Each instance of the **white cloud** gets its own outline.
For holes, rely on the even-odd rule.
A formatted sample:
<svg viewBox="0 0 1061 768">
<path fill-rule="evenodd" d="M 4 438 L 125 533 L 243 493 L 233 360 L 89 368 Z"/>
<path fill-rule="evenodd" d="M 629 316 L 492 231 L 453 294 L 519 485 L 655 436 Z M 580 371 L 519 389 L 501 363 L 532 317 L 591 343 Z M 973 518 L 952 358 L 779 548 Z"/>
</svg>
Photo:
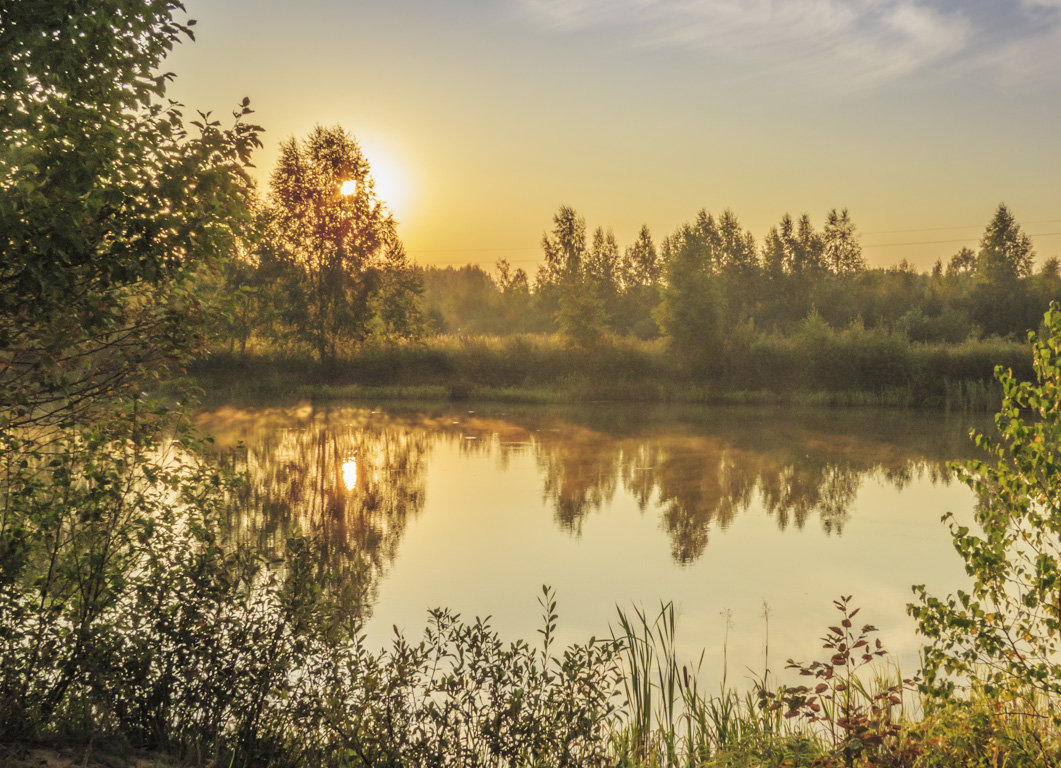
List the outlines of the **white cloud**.
<svg viewBox="0 0 1061 768">
<path fill-rule="evenodd" d="M 976 59 L 968 63 L 967 68 L 993 81 L 1006 88 L 1019 89 L 1037 88 L 1043 86 L 1058 86 L 1058 76 L 1061 71 L 1061 24 L 1043 25 L 1034 32 L 1018 38 L 1000 41 Z"/>
<path fill-rule="evenodd" d="M 744 72 L 818 77 L 832 86 L 853 87 L 892 79 L 928 68 L 963 52 L 971 41 L 973 29 L 962 13 L 934 8 L 922 0 L 522 0 L 526 8 L 546 23 L 565 30 L 623 28 L 640 44 L 698 49 L 739 61 Z M 1061 4 L 1061 0 L 1022 0 L 1022 2 Z"/>
</svg>

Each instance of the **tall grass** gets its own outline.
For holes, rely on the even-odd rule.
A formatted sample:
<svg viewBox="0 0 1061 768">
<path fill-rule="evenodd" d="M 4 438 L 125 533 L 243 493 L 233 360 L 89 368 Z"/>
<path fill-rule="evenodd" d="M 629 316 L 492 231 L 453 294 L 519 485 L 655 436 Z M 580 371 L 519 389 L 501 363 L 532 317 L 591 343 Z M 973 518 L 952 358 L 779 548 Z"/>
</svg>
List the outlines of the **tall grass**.
<svg viewBox="0 0 1061 768">
<path fill-rule="evenodd" d="M 869 660 L 886 654 L 872 639 L 873 626 L 863 626 L 861 632 L 851 620 L 857 612 L 842 598 L 844 615 L 824 633 L 822 660 L 788 664 L 800 678 L 810 676 L 813 684 L 768 686 L 768 671 L 741 692 L 726 683 L 726 642 L 722 646 L 723 678 L 716 693 L 703 692 L 697 680 L 704 654 L 693 667 L 678 660 L 675 608 L 666 602 L 654 616 L 639 608 L 619 612 L 615 638 L 621 651 L 623 714 L 611 734 L 614 763 L 632 768 L 789 767 L 797 766 L 887 768 L 949 768 L 953 766 L 1004 766 L 1020 768 L 1061 765 L 1061 731 L 1057 722 L 1027 714 L 1045 708 L 1031 705 L 1030 696 L 1043 696 L 1017 687 L 995 689 L 975 683 L 959 697 L 938 700 L 920 692 L 914 680 L 904 679 L 898 667 Z"/>
<path fill-rule="evenodd" d="M 643 401 L 722 402 L 797 402 L 811 404 L 941 408 L 978 411 L 995 409 L 1002 396 L 992 375 L 996 364 L 1013 369 L 1018 378 L 1030 375 L 1031 356 L 1027 344 L 991 338 L 951 344 L 913 342 L 898 332 L 854 326 L 837 330 L 812 316 L 788 334 L 768 333 L 740 326 L 725 339 L 717 358 L 695 371 L 684 366 L 682 356 L 668 354 L 661 342 L 612 336 L 589 348 L 574 348 L 557 336 L 523 334 L 510 336 L 436 336 L 423 343 L 363 346 L 326 365 L 287 351 L 273 350 L 241 357 L 218 352 L 190 371 L 208 391 L 232 398 L 265 394 L 328 397 L 368 396 L 463 400 L 486 399 L 527 402 Z"/>
<path fill-rule="evenodd" d="M 699 680 L 704 658 L 703 652 L 695 665 L 679 662 L 676 641 L 676 617 L 674 605 L 666 602 L 654 617 L 636 606 L 632 614 L 619 609 L 616 638 L 621 649 L 623 694 L 626 706 L 626 718 L 612 736 L 619 764 L 683 768 L 751 759 L 779 764 L 786 759 L 808 759 L 825 753 L 818 736 L 808 729 L 800 730 L 787 721 L 779 710 L 765 707 L 767 674 L 755 680 L 750 690 L 741 693 L 728 686 L 726 664 L 727 640 L 723 645 L 723 678 L 716 694 L 702 691 Z"/>
</svg>

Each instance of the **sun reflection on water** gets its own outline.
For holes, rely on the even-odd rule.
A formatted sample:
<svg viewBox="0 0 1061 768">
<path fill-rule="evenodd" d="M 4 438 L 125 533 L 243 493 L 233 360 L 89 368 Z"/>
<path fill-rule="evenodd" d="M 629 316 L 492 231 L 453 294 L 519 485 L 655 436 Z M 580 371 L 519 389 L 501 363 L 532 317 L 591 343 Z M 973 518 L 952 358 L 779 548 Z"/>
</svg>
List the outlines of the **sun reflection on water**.
<svg viewBox="0 0 1061 768">
<path fill-rule="evenodd" d="M 351 491 L 355 489 L 357 482 L 357 478 L 358 470 L 356 457 L 352 457 L 343 462 L 342 467 L 342 472 L 343 482 L 346 490 Z"/>
</svg>

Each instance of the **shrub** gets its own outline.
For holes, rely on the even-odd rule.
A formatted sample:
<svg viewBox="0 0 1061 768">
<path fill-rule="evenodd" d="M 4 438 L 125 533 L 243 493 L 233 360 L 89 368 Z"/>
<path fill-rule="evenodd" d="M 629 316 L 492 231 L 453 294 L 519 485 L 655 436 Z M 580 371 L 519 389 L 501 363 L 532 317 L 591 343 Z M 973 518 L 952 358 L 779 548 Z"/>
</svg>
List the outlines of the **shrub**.
<svg viewBox="0 0 1061 768">
<path fill-rule="evenodd" d="M 914 588 L 919 601 L 909 608 L 930 643 L 925 652 L 925 674 L 929 690 L 949 694 L 957 684 L 979 680 L 988 696 L 1003 690 L 1024 690 L 1025 713 L 1061 724 L 1057 697 L 1061 692 L 1061 436 L 1061 310 L 1052 305 L 1040 334 L 1032 336 L 1035 381 L 1018 381 L 1010 370 L 995 369 L 1003 390 L 1003 404 L 995 419 L 998 438 L 978 434 L 974 440 L 991 456 L 987 461 L 970 461 L 955 468 L 963 481 L 977 494 L 974 527 L 959 524 L 949 512 L 944 518 L 950 526 L 955 546 L 972 580 L 972 587 L 942 599 L 929 595 L 923 585 Z"/>
</svg>

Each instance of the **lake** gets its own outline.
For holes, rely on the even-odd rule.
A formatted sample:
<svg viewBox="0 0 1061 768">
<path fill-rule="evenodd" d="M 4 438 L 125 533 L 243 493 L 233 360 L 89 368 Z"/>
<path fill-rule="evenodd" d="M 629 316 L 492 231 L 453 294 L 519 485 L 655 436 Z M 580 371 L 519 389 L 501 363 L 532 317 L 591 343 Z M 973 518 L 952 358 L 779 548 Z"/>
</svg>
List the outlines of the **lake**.
<svg viewBox="0 0 1061 768">
<path fill-rule="evenodd" d="M 536 641 L 541 611 L 537 601 L 544 583 L 556 589 L 559 612 L 558 638 L 563 644 L 609 634 L 620 608 L 657 612 L 663 600 L 677 606 L 679 651 L 692 662 L 703 654 L 702 679 L 732 683 L 766 668 L 781 672 L 788 657 L 806 661 L 821 657 L 819 636 L 836 619 L 831 600 L 850 593 L 905 673 L 915 670 L 919 642 L 905 609 L 915 582 L 942 596 L 968 581 L 940 516 L 950 510 L 962 521 L 970 519 L 975 499 L 947 465 L 974 456 L 969 429 L 988 430 L 989 418 L 867 409 L 791 410 L 780 408 L 592 404 L 560 407 L 463 404 L 362 406 L 294 404 L 271 407 L 221 407 L 199 413 L 198 423 L 250 478 L 243 517 L 233 523 L 238 534 L 265 547 L 281 547 L 288 530 L 319 533 L 322 565 L 358 582 L 370 644 L 383 646 L 397 627 L 410 637 L 420 636 L 430 607 L 446 606 L 469 618 L 489 615 L 502 636 Z"/>
</svg>

